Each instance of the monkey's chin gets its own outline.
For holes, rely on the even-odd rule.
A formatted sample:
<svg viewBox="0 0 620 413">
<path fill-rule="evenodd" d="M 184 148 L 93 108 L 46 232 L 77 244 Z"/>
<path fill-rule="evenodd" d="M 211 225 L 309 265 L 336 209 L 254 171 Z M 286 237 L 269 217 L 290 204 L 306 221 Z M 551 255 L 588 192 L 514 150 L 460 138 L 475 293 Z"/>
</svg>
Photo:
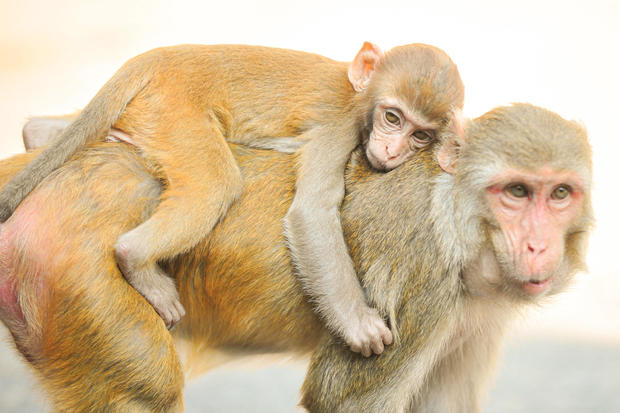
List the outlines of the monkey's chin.
<svg viewBox="0 0 620 413">
<path fill-rule="evenodd" d="M 532 280 L 523 282 L 522 287 L 527 294 L 531 296 L 537 296 L 542 294 L 548 290 L 552 283 L 553 279 L 552 276 L 544 280 Z"/>
<path fill-rule="evenodd" d="M 386 165 L 381 161 L 367 148 L 366 151 L 366 157 L 373 169 L 383 172 L 387 170 Z"/>
<path fill-rule="evenodd" d="M 367 158 L 373 169 L 383 172 L 388 172 L 392 170 L 401 164 L 405 160 L 401 157 L 393 158 L 387 161 L 383 161 L 378 158 L 369 150 L 367 150 L 366 153 Z"/>
</svg>

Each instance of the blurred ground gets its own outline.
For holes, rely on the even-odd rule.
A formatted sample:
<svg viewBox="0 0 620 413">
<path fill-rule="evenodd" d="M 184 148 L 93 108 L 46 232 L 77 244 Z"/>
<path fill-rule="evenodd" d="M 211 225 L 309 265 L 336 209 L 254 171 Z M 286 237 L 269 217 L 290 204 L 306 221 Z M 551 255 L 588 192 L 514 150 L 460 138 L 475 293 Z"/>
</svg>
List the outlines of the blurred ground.
<svg viewBox="0 0 620 413">
<path fill-rule="evenodd" d="M 509 339 L 497 379 L 490 391 L 490 395 L 483 409 L 484 413 L 529 413 L 533 412 L 556 413 L 620 413 L 620 346 L 607 345 L 559 339 L 529 338 Z M 185 389 L 186 413 L 218 412 L 237 413 L 282 413 L 295 412 L 305 368 L 298 363 L 275 365 L 258 369 L 222 368 L 189 383 Z M 30 373 L 5 341 L 0 347 L 0 413 L 32 413 L 45 411 L 45 405 Z M 6 330 L 2 328 L 0 335 L 6 336 Z"/>
</svg>

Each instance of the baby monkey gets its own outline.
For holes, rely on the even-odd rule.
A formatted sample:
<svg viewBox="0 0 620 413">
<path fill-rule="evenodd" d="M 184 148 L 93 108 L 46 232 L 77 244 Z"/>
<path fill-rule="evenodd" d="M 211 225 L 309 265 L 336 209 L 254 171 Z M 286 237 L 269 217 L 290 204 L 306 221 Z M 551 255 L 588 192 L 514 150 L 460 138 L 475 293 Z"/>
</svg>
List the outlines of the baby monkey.
<svg viewBox="0 0 620 413">
<path fill-rule="evenodd" d="M 189 250 L 216 225 L 242 190 L 242 177 L 226 141 L 258 147 L 266 146 L 264 136 L 302 145 L 297 154 L 298 166 L 295 197 L 284 221 L 285 233 L 303 287 L 330 329 L 342 337 L 352 350 L 366 355 L 380 354 L 393 337 L 381 315 L 368 305 L 345 244 L 338 211 L 344 196 L 344 168 L 353 149 L 362 143 L 369 162 L 377 171 L 388 171 L 398 166 L 454 125 L 463 103 L 463 85 L 456 66 L 444 52 L 430 45 L 414 44 L 394 48 L 385 54 L 374 44 L 365 43 L 350 65 L 310 53 L 262 47 L 187 45 L 155 49 L 129 60 L 103 87 L 71 124 L 59 131 L 48 146 L 0 191 L 0 220 L 6 221 L 23 198 L 41 181 L 87 143 L 113 136 L 140 148 L 144 157 L 158 164 L 166 178 L 166 187 L 159 205 L 150 218 L 118 239 L 115 249 L 118 265 L 129 283 L 149 301 L 170 329 L 184 314 L 173 279 L 163 272 L 157 263 Z"/>
</svg>

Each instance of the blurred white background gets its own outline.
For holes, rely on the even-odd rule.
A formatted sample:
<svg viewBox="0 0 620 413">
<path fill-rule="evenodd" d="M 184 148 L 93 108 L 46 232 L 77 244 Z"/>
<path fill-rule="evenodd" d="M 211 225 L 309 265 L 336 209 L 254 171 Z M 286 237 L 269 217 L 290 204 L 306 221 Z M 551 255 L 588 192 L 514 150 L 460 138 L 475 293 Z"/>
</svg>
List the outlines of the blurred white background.
<svg viewBox="0 0 620 413">
<path fill-rule="evenodd" d="M 29 116 L 70 113 L 82 107 L 125 60 L 151 48 L 182 43 L 240 43 L 283 47 L 315 52 L 339 60 L 351 60 L 365 39 L 385 48 L 413 42 L 431 43 L 447 51 L 458 65 L 466 87 L 465 115 L 475 117 L 498 105 L 527 101 L 553 110 L 568 118 L 582 120 L 588 128 L 594 152 L 595 174 L 594 206 L 597 222 L 588 257 L 590 273 L 580 275 L 572 289 L 543 308 L 530 313 L 514 331 L 518 341 L 537 349 L 532 343 L 577 343 L 620 350 L 620 261 L 616 258 L 620 232 L 620 161 L 620 137 L 617 131 L 620 114 L 620 4 L 617 0 L 563 1 L 525 0 L 511 3 L 491 0 L 451 1 L 303 1 L 188 1 L 128 0 L 86 1 L 0 0 L 0 123 L 2 127 L 0 153 L 2 157 L 23 151 L 20 128 Z M 620 373 L 611 379 L 620 386 Z"/>
</svg>

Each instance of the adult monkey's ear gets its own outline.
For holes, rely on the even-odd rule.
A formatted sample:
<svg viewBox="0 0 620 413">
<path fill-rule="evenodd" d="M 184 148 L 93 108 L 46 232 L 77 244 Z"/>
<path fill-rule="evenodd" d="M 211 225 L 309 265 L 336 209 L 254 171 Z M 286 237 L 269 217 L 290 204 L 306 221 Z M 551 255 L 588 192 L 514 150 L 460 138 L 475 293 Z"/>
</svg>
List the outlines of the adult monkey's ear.
<svg viewBox="0 0 620 413">
<path fill-rule="evenodd" d="M 65 128 L 70 124 L 71 119 L 56 117 L 35 117 L 30 119 L 29 119 L 22 129 L 22 136 L 24 145 L 27 150 L 35 149 L 46 145 L 61 132 Z"/>
<path fill-rule="evenodd" d="M 364 42 L 364 44 L 351 63 L 348 70 L 348 78 L 356 92 L 361 92 L 366 89 L 375 70 L 378 64 L 385 55 L 379 47 L 369 42 Z"/>
<path fill-rule="evenodd" d="M 461 110 L 453 110 L 451 119 L 444 135 L 441 139 L 441 145 L 437 153 L 437 160 L 440 167 L 446 172 L 454 175 L 460 152 L 463 146 L 467 144 L 466 127 L 468 122 L 462 115 Z"/>
</svg>

